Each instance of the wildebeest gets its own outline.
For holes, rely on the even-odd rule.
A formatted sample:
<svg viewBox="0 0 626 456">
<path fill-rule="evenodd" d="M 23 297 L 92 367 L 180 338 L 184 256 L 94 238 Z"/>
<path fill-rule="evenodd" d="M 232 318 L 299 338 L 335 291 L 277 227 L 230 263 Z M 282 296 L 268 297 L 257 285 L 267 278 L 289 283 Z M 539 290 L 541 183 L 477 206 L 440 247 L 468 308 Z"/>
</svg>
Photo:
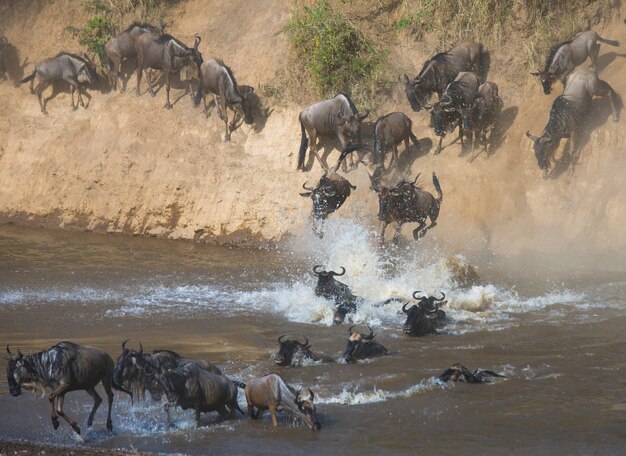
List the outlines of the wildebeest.
<svg viewBox="0 0 626 456">
<path fill-rule="evenodd" d="M 0 36 L 0 78 L 4 79 L 5 77 L 6 79 L 6 70 L 7 72 L 5 61 L 5 53 L 9 46 L 8 39 L 4 36 Z"/>
<path fill-rule="evenodd" d="M 473 372 L 470 371 L 464 366 L 459 363 L 452 364 L 453 365 L 437 378 L 444 383 L 448 381 L 471 383 L 484 383 L 491 382 L 493 378 L 504 378 L 503 375 L 487 370 L 481 370 L 477 369 Z"/>
<path fill-rule="evenodd" d="M 443 138 L 448 134 L 453 132 L 458 126 L 459 130 L 459 137 L 463 149 L 464 143 L 463 138 L 464 134 L 462 124 L 461 114 L 455 110 L 446 110 L 442 107 L 440 102 L 436 102 L 430 109 L 431 125 L 439 139 L 437 146 L 434 152 L 435 156 L 441 152 Z"/>
<path fill-rule="evenodd" d="M 541 83 L 545 94 L 551 94 L 552 84 L 559 79 L 565 87 L 567 77 L 575 68 L 583 63 L 590 57 L 593 68 L 597 68 L 597 61 L 600 45 L 597 41 L 614 46 L 618 46 L 620 42 L 601 38 L 595 31 L 587 31 L 578 33 L 572 40 L 561 43 L 553 47 L 550 51 L 543 71 L 538 70 L 530 74 L 537 77 Z"/>
<path fill-rule="evenodd" d="M 412 120 L 402 112 L 393 112 L 377 119 L 374 128 L 374 136 L 373 140 L 374 146 L 373 156 L 376 167 L 381 169 L 385 169 L 384 165 L 385 155 L 388 149 L 392 148 L 393 154 L 390 160 L 388 168 L 390 168 L 394 162 L 398 162 L 398 151 L 397 146 L 400 142 L 404 141 L 405 152 L 409 149 L 409 138 L 417 148 L 418 146 L 418 141 L 412 130 Z"/>
<path fill-rule="evenodd" d="M 213 94 L 214 101 L 217 108 L 219 117 L 224 121 L 225 127 L 225 140 L 230 141 L 232 131 L 236 128 L 238 120 L 242 118 L 246 124 L 253 124 L 252 108 L 250 104 L 250 96 L 254 90 L 252 87 L 246 86 L 239 87 L 232 71 L 221 59 L 212 58 L 204 61 L 200 67 L 200 85 L 195 97 L 195 102 L 197 105 L 202 97 L 204 104 L 204 112 L 208 113 L 206 98 L 206 93 L 209 92 Z M 228 109 L 231 109 L 235 114 L 230 126 L 228 123 Z"/>
<path fill-rule="evenodd" d="M 47 86 L 55 82 L 62 81 L 66 82 L 70 85 L 71 91 L 71 103 L 74 110 L 78 109 L 78 104 L 74 105 L 74 92 L 78 91 L 78 102 L 81 106 L 85 107 L 82 97 L 82 84 L 91 84 L 97 77 L 95 66 L 86 54 L 79 56 L 65 52 L 61 52 L 54 57 L 46 59 L 36 64 L 35 69 L 32 74 L 21 80 L 19 85 L 31 81 L 30 88 L 32 94 L 36 92 L 42 113 L 47 114 L 45 106 L 42 99 L 42 93 Z M 38 79 L 38 86 L 34 89 L 34 80 L 36 76 Z M 92 98 L 86 93 L 84 94 L 89 98 Z"/>
<path fill-rule="evenodd" d="M 112 381 L 114 365 L 110 356 L 97 348 L 75 344 L 71 342 L 63 341 L 43 351 L 29 355 L 24 355 L 18 350 L 17 354 L 12 353 L 7 344 L 7 352 L 9 356 L 7 366 L 7 378 L 10 392 L 12 396 L 20 396 L 22 388 L 36 392 L 50 390 L 49 397 L 51 409 L 51 419 L 55 431 L 59 426 L 58 416 L 64 419 L 77 434 L 81 433 L 79 426 L 63 412 L 63 406 L 65 394 L 72 391 L 84 390 L 95 400 L 86 425 L 90 427 L 93 423 L 94 416 L 102 401 L 95 389 L 96 385 L 101 382 L 107 395 L 108 401 L 108 410 L 106 427 L 108 431 L 112 431 L 111 408 L 113 400 Z"/>
<path fill-rule="evenodd" d="M 140 96 L 140 87 L 142 71 L 149 68 L 162 70 L 165 75 L 166 95 L 166 103 L 164 107 L 168 110 L 172 108 L 169 95 L 170 91 L 170 78 L 172 73 L 180 72 L 184 68 L 189 69 L 189 73 L 198 77 L 200 68 L 203 62 L 202 57 L 198 49 L 201 38 L 196 35 L 193 47 L 189 47 L 171 35 L 151 31 L 147 31 L 138 36 L 136 40 L 137 62 L 137 81 L 136 94 Z M 157 95 L 152 86 L 151 73 L 146 71 L 151 96 Z M 192 77 L 189 77 L 189 90 L 193 101 L 194 95 L 192 84 Z"/>
<path fill-rule="evenodd" d="M 355 312 L 357 308 L 357 302 L 358 298 L 352 293 L 347 285 L 335 279 L 336 276 L 343 276 L 346 272 L 345 268 L 341 267 L 342 272 L 338 273 L 334 271 L 325 271 L 321 265 L 317 265 L 313 267 L 313 273 L 317 276 L 318 280 L 316 285 L 315 292 L 316 296 L 322 297 L 326 299 L 333 300 L 335 304 L 335 310 L 333 320 L 335 324 L 342 324 L 347 314 Z"/>
<path fill-rule="evenodd" d="M 168 424 L 172 424 L 170 409 L 175 406 L 179 406 L 184 410 L 191 408 L 195 410 L 196 425 L 200 426 L 201 413 L 216 411 L 222 416 L 237 410 L 244 414 L 237 403 L 238 387 L 235 383 L 224 376 L 209 371 L 202 368 L 195 363 L 187 363 L 159 375 L 155 374 L 156 381 L 160 384 L 168 401 L 164 406 L 167 416 Z"/>
<path fill-rule="evenodd" d="M 368 116 L 369 110 L 364 114 L 360 114 L 350 98 L 345 93 L 340 93 L 333 98 L 321 101 L 306 108 L 298 114 L 301 127 L 301 143 L 299 151 L 297 169 L 304 171 L 306 151 L 310 141 L 311 150 L 323 168 L 328 169 L 322 163 L 321 159 L 317 152 L 317 135 L 336 135 L 340 142 L 341 150 L 345 149 L 349 139 L 356 143 L 360 142 L 359 138 L 361 121 Z M 354 166 L 354 161 L 351 155 L 351 165 Z M 344 171 L 347 167 L 345 161 Z"/>
<path fill-rule="evenodd" d="M 307 191 L 299 194 L 304 197 L 311 197 L 313 202 L 312 217 L 314 222 L 313 229 L 315 234 L 322 239 L 323 235 L 323 222 L 329 215 L 339 209 L 350 195 L 352 190 L 357 189 L 349 181 L 337 173 L 339 165 L 345 158 L 347 154 L 359 148 L 358 144 L 349 144 L 343 150 L 336 165 L 326 171 L 319 181 L 315 188 L 306 187 L 306 181 L 303 185 L 303 189 Z"/>
<path fill-rule="evenodd" d="M 579 136 L 582 124 L 590 109 L 593 96 L 609 97 L 614 122 L 619 121 L 619 114 L 617 110 L 617 95 L 608 83 L 599 79 L 596 70 L 589 68 L 576 70 L 568 77 L 566 86 L 563 94 L 555 99 L 551 108 L 548 122 L 541 136 L 537 137 L 527 132 L 527 137 L 533 141 L 535 155 L 540 169 L 544 170 L 545 176 L 549 172 L 554 153 L 562 138 L 572 138 L 572 144 L 569 152 L 573 172 L 578 156 L 580 146 L 579 141 Z"/>
<path fill-rule="evenodd" d="M 118 80 L 121 76 L 121 67 L 123 59 L 134 58 L 137 54 L 136 45 L 137 39 L 140 35 L 146 32 L 151 32 L 157 35 L 161 33 L 160 29 L 147 23 L 133 22 L 126 29 L 109 40 L 104 48 L 105 62 L 109 83 L 115 91 L 118 87 Z M 120 84 L 120 92 L 123 92 L 123 86 Z"/>
<path fill-rule="evenodd" d="M 369 330 L 369 334 L 365 335 L 359 332 L 353 332 L 355 325 L 349 328 L 349 337 L 343 357 L 346 363 L 353 362 L 360 359 L 364 359 L 376 356 L 386 355 L 390 352 L 382 345 L 374 341 L 375 334 L 369 325 L 366 326 Z"/>
<path fill-rule="evenodd" d="M 423 64 L 423 68 L 415 78 L 410 80 L 405 73 L 402 78 L 405 86 L 405 92 L 412 108 L 416 112 L 427 105 L 427 98 L 433 93 L 437 93 L 440 99 L 446 88 L 457 76 L 460 72 L 471 71 L 483 76 L 487 69 L 488 54 L 483 48 L 483 44 L 470 41 L 464 41 L 445 52 L 437 54 Z"/>
<path fill-rule="evenodd" d="M 216 366 L 204 360 L 183 357 L 171 350 L 155 350 L 151 353 L 144 353 L 142 343 L 139 351 L 132 349 L 126 348 L 127 340 L 122 343 L 122 352 L 117 359 L 114 370 L 113 383 L 115 388 L 141 400 L 145 394 L 145 390 L 149 391 L 154 400 L 159 400 L 163 392 L 159 383 L 155 380 L 154 375 L 161 375 L 166 372 L 187 363 L 196 363 L 199 367 L 222 376 L 221 370 Z"/>
<path fill-rule="evenodd" d="M 404 333 L 414 337 L 419 337 L 431 334 L 435 334 L 437 328 L 445 325 L 446 321 L 446 316 L 445 312 L 439 309 L 439 306 L 444 304 L 445 294 L 442 293 L 442 297 L 438 299 L 434 297 L 426 296 L 418 296 L 419 291 L 413 292 L 413 298 L 419 301 L 417 305 L 413 305 L 407 310 L 408 303 L 403 304 L 402 310 L 407 316 L 402 329 Z M 441 302 L 443 304 L 436 304 L 435 301 Z"/>
<path fill-rule="evenodd" d="M 285 335 L 282 335 L 277 339 L 280 347 L 275 359 L 275 364 L 282 366 L 287 366 L 291 365 L 294 357 L 300 357 L 304 359 L 309 359 L 313 361 L 330 362 L 334 362 L 333 358 L 317 352 L 312 351 L 308 338 L 304 337 L 304 342 L 299 341 L 297 338 L 289 338 Z"/>
<path fill-rule="evenodd" d="M 432 194 L 415 186 L 419 174 L 412 183 L 404 180 L 392 187 L 381 186 L 372 180 L 372 189 L 378 193 L 379 203 L 379 210 L 378 217 L 383 223 L 380 236 L 382 245 L 384 245 L 384 235 L 387 225 L 395 221 L 397 225 L 393 240 L 396 244 L 400 235 L 401 228 L 404 223 L 415 222 L 420 224 L 413 232 L 413 236 L 416 241 L 425 235 L 426 231 L 436 226 L 443 196 L 440 185 L 435 173 L 433 173 L 433 184 L 438 194 L 438 198 L 434 198 Z M 426 218 L 430 218 L 430 225 L 426 226 Z"/>
<path fill-rule="evenodd" d="M 503 103 L 498 93 L 498 86 L 492 82 L 486 82 L 480 85 L 477 96 L 470 104 L 467 109 L 461 110 L 463 130 L 470 138 L 472 145 L 472 153 L 474 150 L 475 144 L 478 140 L 483 143 L 485 151 L 487 151 L 487 134 L 492 132 L 501 113 L 502 109 Z"/>
<path fill-rule="evenodd" d="M 298 391 L 297 392 L 292 388 L 277 374 L 270 374 L 263 377 L 252 379 L 248 381 L 245 389 L 249 418 L 259 418 L 265 410 L 269 410 L 271 415 L 273 425 L 278 427 L 276 412 L 282 410 L 287 412 L 297 419 L 302 419 L 311 429 L 316 430 L 321 429 L 321 425 L 317 417 L 316 410 L 314 403 L 314 394 L 309 388 Z"/>
</svg>

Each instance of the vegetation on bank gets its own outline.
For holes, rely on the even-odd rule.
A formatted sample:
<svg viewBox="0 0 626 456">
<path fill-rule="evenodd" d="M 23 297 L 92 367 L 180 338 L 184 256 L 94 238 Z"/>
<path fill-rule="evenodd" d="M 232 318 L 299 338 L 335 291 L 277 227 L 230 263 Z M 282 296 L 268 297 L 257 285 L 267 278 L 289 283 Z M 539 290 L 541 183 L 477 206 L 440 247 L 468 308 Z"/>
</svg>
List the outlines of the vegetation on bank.
<svg viewBox="0 0 626 456">
<path fill-rule="evenodd" d="M 104 63 L 104 47 L 110 39 L 134 21 L 145 22 L 158 26 L 162 23 L 166 0 L 80 0 L 83 6 L 90 16 L 83 27 L 68 27 L 67 31 L 78 40 L 81 45 L 100 59 L 100 63 Z"/>
</svg>

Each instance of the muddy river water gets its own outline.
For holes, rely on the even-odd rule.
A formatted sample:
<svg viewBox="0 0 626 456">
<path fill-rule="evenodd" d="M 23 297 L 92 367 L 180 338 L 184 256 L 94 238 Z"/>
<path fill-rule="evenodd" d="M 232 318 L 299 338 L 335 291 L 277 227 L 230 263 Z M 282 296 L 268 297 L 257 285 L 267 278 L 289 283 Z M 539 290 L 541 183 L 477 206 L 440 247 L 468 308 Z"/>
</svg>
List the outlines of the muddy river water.
<svg viewBox="0 0 626 456">
<path fill-rule="evenodd" d="M 68 394 L 65 408 L 84 430 L 84 442 L 78 442 L 64 422 L 56 433 L 50 424 L 48 400 L 28 393 L 16 398 L 8 395 L 4 358 L 0 362 L 0 439 L 20 439 L 57 445 L 101 447 L 188 454 L 625 454 L 626 448 L 626 266 L 598 267 L 586 263 L 558 269 L 538 260 L 521 265 L 516 259 L 474 255 L 452 257 L 438 248 L 435 239 L 402 243 L 396 248 L 379 250 L 371 233 L 351 221 L 343 221 L 337 236 L 317 242 L 296 239 L 269 250 L 249 250 L 156 240 L 38 230 L 12 226 L 0 226 L 0 342 L 30 353 L 65 339 L 102 348 L 115 359 L 125 338 L 134 348 L 141 342 L 146 349 L 169 348 L 187 356 L 207 359 L 221 366 L 227 375 L 242 381 L 274 371 L 296 386 L 311 386 L 323 428 L 316 433 L 282 416 L 274 429 L 268 414 L 256 422 L 243 417 L 221 420 L 213 413 L 203 415 L 203 426 L 196 429 L 193 411 L 175 411 L 175 428 L 168 428 L 161 404 L 147 400 L 133 405 L 117 393 L 113 408 L 114 433 L 105 432 L 105 405 L 99 409 L 93 428 L 85 427 L 92 400 L 83 391 Z M 314 294 L 315 277 L 309 272 L 315 263 L 348 270 L 341 279 L 363 300 L 352 320 L 370 324 L 392 355 L 356 363 L 273 365 L 277 337 L 285 333 L 306 335 L 315 349 L 339 359 L 345 347 L 348 325 L 332 326 L 332 304 Z M 391 295 L 408 298 L 413 291 L 446 292 L 449 325 L 434 336 L 412 339 L 401 332 L 404 316 L 398 304 L 379 304 Z M 488 385 L 441 384 L 433 379 L 456 362 L 501 373 L 505 378 Z M 457 270 L 467 264 L 474 265 L 482 280 L 465 284 Z M 240 391 L 239 402 L 245 410 L 245 397 Z"/>
</svg>

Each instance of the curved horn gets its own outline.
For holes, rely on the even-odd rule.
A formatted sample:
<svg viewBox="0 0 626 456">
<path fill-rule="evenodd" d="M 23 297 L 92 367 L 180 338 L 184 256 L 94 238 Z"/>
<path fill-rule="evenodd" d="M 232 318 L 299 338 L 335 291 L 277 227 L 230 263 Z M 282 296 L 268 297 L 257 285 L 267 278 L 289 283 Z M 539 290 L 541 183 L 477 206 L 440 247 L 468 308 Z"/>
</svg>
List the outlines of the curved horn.
<svg viewBox="0 0 626 456">
<path fill-rule="evenodd" d="M 201 37 L 197 35 L 195 35 L 195 39 L 194 46 L 192 47 L 197 48 L 201 41 Z"/>
<path fill-rule="evenodd" d="M 313 268 L 313 272 L 315 275 L 319 275 L 323 270 L 323 266 L 321 265 L 315 265 Z M 317 270 L 319 267 L 320 271 Z"/>
<path fill-rule="evenodd" d="M 446 296 L 445 293 L 441 292 L 440 293 L 442 294 L 442 298 L 439 299 L 435 298 L 435 301 L 442 301 L 444 300 Z"/>
<path fill-rule="evenodd" d="M 125 339 L 127 340 L 123 341 L 122 345 L 121 345 L 123 350 L 126 350 L 126 346 L 125 348 L 127 341 L 128 343 L 129 339 Z"/>
<path fill-rule="evenodd" d="M 416 183 L 418 179 L 421 174 L 421 173 L 422 172 L 418 173 L 416 177 L 412 183 L 411 185 L 415 185 L 415 183 Z"/>
<path fill-rule="evenodd" d="M 536 136 L 530 134 L 528 130 L 526 133 L 526 136 L 534 142 L 536 142 L 539 138 Z"/>
<path fill-rule="evenodd" d="M 300 346 L 304 347 L 308 346 L 309 342 L 308 337 L 307 339 L 304 335 L 303 337 L 305 340 L 305 342 L 303 343 L 299 343 L 301 342 L 297 341 Z"/>
<path fill-rule="evenodd" d="M 352 325 L 349 329 L 349 331 L 348 331 L 350 335 L 354 334 L 352 332 L 353 328 L 357 325 Z"/>
<path fill-rule="evenodd" d="M 402 311 L 407 314 L 408 314 L 408 310 L 407 312 L 406 307 L 409 303 L 410 302 L 405 302 L 402 307 Z"/>
<path fill-rule="evenodd" d="M 282 340 L 285 336 L 286 338 L 286 335 L 281 335 L 280 337 L 279 335 L 278 342 L 280 344 L 282 344 Z"/>
<path fill-rule="evenodd" d="M 419 300 L 422 298 L 415 295 L 418 293 L 421 293 L 421 291 L 417 290 L 419 291 L 414 291 L 412 295 L 412 296 L 415 300 Z"/>
<path fill-rule="evenodd" d="M 343 266 L 341 266 L 342 272 L 341 274 L 337 273 L 338 272 L 330 271 L 330 273 L 331 273 L 335 276 L 343 276 L 345 274 L 346 270 Z"/>
<path fill-rule="evenodd" d="M 423 80 L 421 76 L 417 75 L 413 80 L 413 82 L 418 84 L 422 82 L 423 82 Z"/>
<path fill-rule="evenodd" d="M 373 329 L 368 325 L 367 326 L 370 332 L 369 335 L 364 337 L 365 339 L 369 340 L 373 339 L 375 334 L 374 333 Z"/>
<path fill-rule="evenodd" d="M 139 354 L 142 355 L 143 353 L 143 347 L 141 341 L 139 342 L 140 348 Z"/>
<path fill-rule="evenodd" d="M 314 395 L 313 391 L 309 388 L 307 388 L 310 394 L 312 402 L 313 401 L 314 401 L 315 396 Z"/>
<path fill-rule="evenodd" d="M 11 355 L 13 354 L 10 350 L 9 346 L 7 343 L 6 349 L 8 354 Z"/>
<path fill-rule="evenodd" d="M 308 181 L 305 181 L 302 186 L 304 190 L 311 191 L 315 190 L 313 189 L 315 188 L 307 187 L 306 186 L 306 185 Z"/>
</svg>

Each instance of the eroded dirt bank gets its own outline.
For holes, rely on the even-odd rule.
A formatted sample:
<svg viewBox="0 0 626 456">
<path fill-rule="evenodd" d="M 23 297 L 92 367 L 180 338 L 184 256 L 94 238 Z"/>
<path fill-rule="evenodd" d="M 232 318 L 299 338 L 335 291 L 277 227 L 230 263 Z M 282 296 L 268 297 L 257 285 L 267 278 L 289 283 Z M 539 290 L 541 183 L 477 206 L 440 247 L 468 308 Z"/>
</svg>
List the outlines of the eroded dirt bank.
<svg viewBox="0 0 626 456">
<path fill-rule="evenodd" d="M 173 91 L 174 110 L 164 111 L 164 90 L 155 97 L 134 95 L 135 80 L 132 76 L 126 94 L 93 91 L 89 109 L 71 112 L 69 93 L 61 92 L 49 101 L 49 116 L 43 116 L 26 85 L 17 88 L 7 81 L 0 83 L 0 220 L 53 227 L 247 244 L 280 241 L 291 234 L 308 229 L 309 200 L 298 196 L 303 181 L 315 182 L 321 174 L 317 162 L 306 175 L 295 170 L 300 134 L 297 115 L 303 106 L 292 104 L 272 106 L 269 117 L 234 131 L 231 143 L 222 142 L 223 126 L 213 111 L 207 120 L 184 93 L 183 84 Z M 515 253 L 524 250 L 623 250 L 626 245 L 626 207 L 624 121 L 612 123 L 607 101 L 595 100 L 588 135 L 574 176 L 565 172 L 554 179 L 542 179 L 525 132 L 541 133 L 552 101 L 561 91 L 545 97 L 527 72 L 514 77 L 504 69 L 512 56 L 492 49 L 493 61 L 489 78 L 499 84 L 505 104 L 504 133 L 500 147 L 488 158 L 484 153 L 471 162 L 470 156 L 460 156 L 460 145 L 453 144 L 434 157 L 427 113 L 412 113 L 400 87 L 395 87 L 385 112 L 400 110 L 411 116 L 421 147 L 401 157 L 408 177 L 421 171 L 423 187 L 433 191 L 429 176 L 435 170 L 444 189 L 444 202 L 437 229 L 428 235 L 450 250 L 488 247 L 494 251 Z M 190 43 L 196 33 L 204 38 L 199 48 L 205 57 L 221 56 L 234 70 L 240 84 L 255 86 L 272 83 L 283 66 L 288 44 L 282 30 L 290 14 L 288 1 L 229 2 L 193 0 L 177 3 L 170 12 L 171 33 Z M 0 29 L 19 50 L 21 60 L 28 58 L 25 73 L 32 71 L 33 63 L 64 49 L 72 52 L 80 48 L 63 29 L 84 20 L 78 3 L 61 0 L 44 5 L 24 3 L 16 10 L 6 4 L 0 16 Z M 594 27 L 603 37 L 620 40 L 620 48 L 601 46 L 601 76 L 620 94 L 626 93 L 624 73 L 626 27 L 617 16 L 611 23 Z M 335 216 L 356 218 L 365 225 L 377 230 L 377 198 L 370 188 L 364 165 L 346 176 L 358 189 Z M 392 52 L 391 64 L 400 72 L 415 73 L 426 55 L 417 42 L 403 41 Z M 331 151 L 330 162 L 338 155 Z"/>
</svg>

